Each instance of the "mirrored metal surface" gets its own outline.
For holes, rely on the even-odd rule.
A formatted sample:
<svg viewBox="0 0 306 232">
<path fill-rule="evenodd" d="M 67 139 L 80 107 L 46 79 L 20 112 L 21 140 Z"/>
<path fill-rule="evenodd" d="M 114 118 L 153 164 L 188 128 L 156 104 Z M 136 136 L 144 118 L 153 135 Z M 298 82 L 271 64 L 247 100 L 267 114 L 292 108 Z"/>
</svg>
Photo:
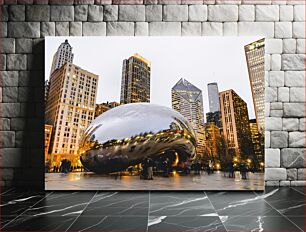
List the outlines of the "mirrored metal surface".
<svg viewBox="0 0 306 232">
<path fill-rule="evenodd" d="M 102 114 L 93 121 L 86 130 L 80 144 L 81 161 L 85 168 L 96 173 L 110 173 L 124 170 L 130 166 L 139 164 L 144 158 L 149 157 L 153 159 L 159 158 L 173 152 L 177 153 L 180 160 L 193 159 L 195 156 L 196 138 L 193 130 L 186 119 L 179 113 L 169 108 L 149 103 L 133 103 L 116 107 Z"/>
</svg>

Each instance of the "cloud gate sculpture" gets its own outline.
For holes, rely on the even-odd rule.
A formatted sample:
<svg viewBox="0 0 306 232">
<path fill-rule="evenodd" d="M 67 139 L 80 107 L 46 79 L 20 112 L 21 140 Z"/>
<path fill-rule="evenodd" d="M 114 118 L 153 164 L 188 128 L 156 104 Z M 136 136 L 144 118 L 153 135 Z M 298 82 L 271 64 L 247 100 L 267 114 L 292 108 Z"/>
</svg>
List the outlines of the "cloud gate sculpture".
<svg viewBox="0 0 306 232">
<path fill-rule="evenodd" d="M 180 160 L 193 159 L 195 156 L 196 138 L 193 130 L 185 118 L 177 112 L 169 108 L 149 103 L 131 103 L 114 108 L 102 114 L 93 121 L 86 130 L 81 140 L 79 151 L 81 155 L 80 159 L 85 168 L 96 173 L 108 173 L 122 171 L 131 166 L 139 164 L 144 158 L 149 157 L 153 159 L 162 158 L 174 151 Z"/>
</svg>

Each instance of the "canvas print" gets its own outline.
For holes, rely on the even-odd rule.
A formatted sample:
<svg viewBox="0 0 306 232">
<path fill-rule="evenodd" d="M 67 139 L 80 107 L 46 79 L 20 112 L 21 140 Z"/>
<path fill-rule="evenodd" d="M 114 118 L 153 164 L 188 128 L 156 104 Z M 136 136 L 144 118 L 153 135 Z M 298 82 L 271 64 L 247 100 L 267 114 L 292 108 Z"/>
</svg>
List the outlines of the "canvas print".
<svg viewBox="0 0 306 232">
<path fill-rule="evenodd" d="M 264 85 L 264 67 L 265 39 L 261 37 L 46 37 L 45 46 L 45 190 L 264 190 Z"/>
</svg>

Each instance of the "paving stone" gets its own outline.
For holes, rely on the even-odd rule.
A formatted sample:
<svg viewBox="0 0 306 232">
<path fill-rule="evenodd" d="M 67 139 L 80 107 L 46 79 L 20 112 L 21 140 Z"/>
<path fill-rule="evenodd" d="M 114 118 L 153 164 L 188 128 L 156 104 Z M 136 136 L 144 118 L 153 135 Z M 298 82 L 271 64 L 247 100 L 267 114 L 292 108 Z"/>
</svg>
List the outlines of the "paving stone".
<svg viewBox="0 0 306 232">
<path fill-rule="evenodd" d="M 103 6 L 95 5 L 89 5 L 88 10 L 88 21 L 94 22 L 97 21 L 103 21 Z"/>
<path fill-rule="evenodd" d="M 284 103 L 284 117 L 305 117 L 305 107 L 304 103 Z"/>
<path fill-rule="evenodd" d="M 74 20 L 77 21 L 87 21 L 88 13 L 88 5 L 75 5 L 74 10 Z"/>
<path fill-rule="evenodd" d="M 16 53 L 32 53 L 32 39 L 16 39 Z"/>
<path fill-rule="evenodd" d="M 282 167 L 289 168 L 304 168 L 305 166 L 305 158 L 304 153 L 305 155 L 305 149 L 303 148 L 285 148 L 281 150 L 281 163 Z"/>
<path fill-rule="evenodd" d="M 295 131 L 299 129 L 299 119 L 295 118 L 283 118 L 283 130 L 286 131 Z"/>
<path fill-rule="evenodd" d="M 186 5 L 165 5 L 163 9 L 163 20 L 166 21 L 188 21 L 188 6 Z"/>
<path fill-rule="evenodd" d="M 202 36 L 222 36 L 223 34 L 223 27 L 222 23 L 210 22 L 203 22 L 202 25 Z"/>
<path fill-rule="evenodd" d="M 283 148 L 288 147 L 288 132 L 284 131 L 272 131 L 271 134 L 271 148 Z"/>
<path fill-rule="evenodd" d="M 42 22 L 41 25 L 41 37 L 51 36 L 55 36 L 55 23 L 53 22 Z"/>
<path fill-rule="evenodd" d="M 205 5 L 189 5 L 188 12 L 188 17 L 189 21 L 207 21 L 207 6 Z"/>
<path fill-rule="evenodd" d="M 182 25 L 182 36 L 201 36 L 201 23 L 199 22 L 183 22 Z"/>
<path fill-rule="evenodd" d="M 305 54 L 283 54 L 282 57 L 282 69 L 285 70 L 305 70 Z"/>
<path fill-rule="evenodd" d="M 283 39 L 283 53 L 292 54 L 294 54 L 296 51 L 296 40 L 294 39 Z"/>
<path fill-rule="evenodd" d="M 134 23 L 132 22 L 108 22 L 107 25 L 106 32 L 107 36 L 119 36 L 117 35 L 124 36 L 134 36 Z"/>
<path fill-rule="evenodd" d="M 48 5 L 27 5 L 26 8 L 26 20 L 29 21 L 45 22 L 50 21 L 50 6 Z"/>
<path fill-rule="evenodd" d="M 289 21 L 293 21 L 293 6 L 289 5 L 280 5 L 280 21 L 284 21 L 288 22 Z"/>
<path fill-rule="evenodd" d="M 280 166 L 280 150 L 278 149 L 265 149 L 265 167 L 268 168 L 279 168 Z"/>
<path fill-rule="evenodd" d="M 149 25 L 149 35 L 152 36 L 181 36 L 181 23 L 177 22 L 150 22 Z"/>
<path fill-rule="evenodd" d="M 52 5 L 51 8 L 51 21 L 57 21 L 55 22 L 61 21 L 65 22 L 70 21 L 74 21 L 74 7 L 72 6 L 66 6 Z"/>
<path fill-rule="evenodd" d="M 303 132 L 298 132 L 294 131 L 296 132 L 289 132 L 289 147 L 301 147 L 301 148 L 305 147 L 305 133 Z"/>
<path fill-rule="evenodd" d="M 256 17 L 256 21 L 279 21 L 279 6 L 277 5 L 256 5 L 255 11 Z"/>
<path fill-rule="evenodd" d="M 292 38 L 292 23 L 290 22 L 275 22 L 275 38 Z"/>
<path fill-rule="evenodd" d="M 247 21 L 255 21 L 255 6 L 253 5 L 240 5 L 239 8 L 239 20 L 240 22 Z"/>
<path fill-rule="evenodd" d="M 138 21 L 145 21 L 145 6 L 143 5 L 119 5 L 119 21 L 133 21 L 131 22 Z"/>
<path fill-rule="evenodd" d="M 9 8 L 9 20 L 12 21 L 25 21 L 25 6 L 23 5 L 10 5 Z"/>
<path fill-rule="evenodd" d="M 274 117 L 266 117 L 265 120 L 266 120 L 265 125 L 265 130 L 270 131 L 278 130 L 282 130 L 282 118 Z"/>
<path fill-rule="evenodd" d="M 106 34 L 106 23 L 104 22 L 84 22 L 82 32 L 83 32 L 83 36 L 105 36 Z"/>
<path fill-rule="evenodd" d="M 208 20 L 214 22 L 219 22 L 234 21 L 238 21 L 238 6 L 236 5 L 209 5 L 208 8 Z"/>
<path fill-rule="evenodd" d="M 104 21 L 117 21 L 118 19 L 118 5 L 105 5 L 104 8 Z"/>
<path fill-rule="evenodd" d="M 26 38 L 39 38 L 40 36 L 40 23 L 38 22 L 9 22 L 8 25 L 8 35 L 9 37 Z"/>
</svg>

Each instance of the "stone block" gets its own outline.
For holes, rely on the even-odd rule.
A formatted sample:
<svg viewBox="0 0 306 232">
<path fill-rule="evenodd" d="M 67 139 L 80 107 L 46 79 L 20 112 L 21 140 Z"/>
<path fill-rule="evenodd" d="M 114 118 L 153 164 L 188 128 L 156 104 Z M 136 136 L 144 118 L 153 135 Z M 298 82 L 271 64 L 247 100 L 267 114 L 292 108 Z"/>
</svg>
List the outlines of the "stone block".
<svg viewBox="0 0 306 232">
<path fill-rule="evenodd" d="M 269 73 L 270 75 L 269 80 L 270 82 L 270 86 L 273 87 L 280 87 L 284 86 L 284 72 L 282 71 L 270 71 Z"/>
<path fill-rule="evenodd" d="M 256 21 L 265 21 L 263 22 L 270 21 L 279 21 L 279 6 L 277 5 L 256 5 L 255 11 L 256 17 Z"/>
<path fill-rule="evenodd" d="M 199 22 L 183 22 L 182 25 L 182 36 L 201 36 L 201 23 Z"/>
<path fill-rule="evenodd" d="M 74 10 L 74 20 L 77 21 L 87 21 L 88 13 L 88 5 L 75 5 Z"/>
<path fill-rule="evenodd" d="M 9 20 L 12 21 L 25 21 L 25 6 L 23 5 L 10 5 L 9 8 Z"/>
<path fill-rule="evenodd" d="M 271 54 L 281 54 L 283 50 L 283 41 L 280 39 L 266 39 L 265 42 L 265 52 Z"/>
<path fill-rule="evenodd" d="M 17 102 L 18 96 L 18 87 L 3 87 L 2 90 L 2 102 L 8 103 L 12 102 L 13 104 L 13 102 Z"/>
<path fill-rule="evenodd" d="M 305 102 L 305 87 L 291 87 L 290 90 L 290 102 Z"/>
<path fill-rule="evenodd" d="M 11 130 L 10 121 L 10 119 L 6 118 L 1 118 L 0 121 L 0 130 L 3 131 L 7 131 Z"/>
<path fill-rule="evenodd" d="M 296 51 L 296 40 L 294 39 L 283 39 L 283 53 L 292 54 L 294 54 Z"/>
<path fill-rule="evenodd" d="M 1 5 L 0 10 L 0 21 L 8 21 L 9 17 L 8 8 L 10 7 L 7 5 Z"/>
<path fill-rule="evenodd" d="M 300 132 L 294 131 L 296 132 L 289 132 L 289 147 L 301 147 L 301 148 L 305 147 L 305 134 L 304 132 Z"/>
<path fill-rule="evenodd" d="M 305 5 L 295 5 L 294 7 L 294 11 L 293 15 L 294 17 L 294 21 L 301 21 L 305 22 Z"/>
<path fill-rule="evenodd" d="M 270 104 L 272 103 L 265 103 L 265 116 L 268 117 L 270 116 Z"/>
<path fill-rule="evenodd" d="M 276 71 L 281 70 L 281 55 L 279 54 L 272 54 L 271 57 L 271 70 Z"/>
<path fill-rule="evenodd" d="M 265 131 L 265 148 L 269 148 L 270 146 L 270 131 Z"/>
<path fill-rule="evenodd" d="M 0 161 L 2 165 L 3 168 L 15 168 L 20 167 L 25 164 L 22 161 L 22 150 L 19 148 L 2 148 L 0 151 L 2 155 L 1 157 L 0 155 Z"/>
<path fill-rule="evenodd" d="M 103 6 L 97 5 L 89 5 L 88 10 L 88 21 L 94 22 L 99 21 L 103 21 Z"/>
<path fill-rule="evenodd" d="M 16 39 L 16 53 L 32 53 L 32 39 Z"/>
<path fill-rule="evenodd" d="M 0 29 L 1 27 L 0 33 L 0 37 L 8 37 L 7 28 L 7 23 L 5 22 L 0 22 Z"/>
<path fill-rule="evenodd" d="M 305 149 L 303 148 L 285 148 L 281 150 L 281 163 L 282 167 L 289 168 L 304 168 L 305 166 Z"/>
<path fill-rule="evenodd" d="M 305 118 L 301 118 L 300 120 L 299 118 L 299 130 L 301 131 L 305 131 L 306 127 L 305 123 L 306 119 Z"/>
<path fill-rule="evenodd" d="M 234 21 L 238 21 L 238 6 L 236 5 L 209 5 L 208 8 L 208 20 L 214 22 L 219 22 Z"/>
<path fill-rule="evenodd" d="M 285 70 L 305 70 L 305 54 L 283 54 L 282 57 L 282 69 Z"/>
<path fill-rule="evenodd" d="M 291 187 L 298 186 L 306 186 L 306 181 L 291 181 L 290 184 Z"/>
<path fill-rule="evenodd" d="M 145 21 L 145 6 L 143 5 L 119 5 L 119 21 L 132 21 L 130 22 L 139 21 Z"/>
<path fill-rule="evenodd" d="M 21 38 L 39 38 L 40 36 L 40 23 L 38 22 L 9 22 L 8 25 L 8 36 L 11 37 L 16 38 L 14 37 Z"/>
<path fill-rule="evenodd" d="M 70 31 L 70 36 L 82 36 L 82 22 L 70 22 L 70 28 L 69 33 Z"/>
<path fill-rule="evenodd" d="M 74 0 L 74 4 L 77 5 L 92 5 L 96 2 L 93 0 Z"/>
<path fill-rule="evenodd" d="M 292 34 L 293 38 L 305 38 L 305 22 L 293 22 L 292 29 Z"/>
<path fill-rule="evenodd" d="M 288 147 L 288 132 L 284 131 L 272 131 L 271 134 L 271 148 L 283 148 Z"/>
<path fill-rule="evenodd" d="M 238 34 L 238 24 L 235 22 L 227 22 L 223 23 L 223 35 L 226 36 L 237 36 Z"/>
<path fill-rule="evenodd" d="M 301 168 L 299 169 L 298 170 L 297 176 L 298 178 L 296 179 L 301 180 L 306 180 L 306 169 L 305 168 Z"/>
<path fill-rule="evenodd" d="M 136 22 L 135 25 L 135 36 L 148 36 L 149 33 L 148 22 Z"/>
<path fill-rule="evenodd" d="M 205 5 L 189 5 L 188 12 L 188 20 L 191 21 L 197 21 L 201 22 L 203 21 L 207 21 L 207 6 Z"/>
<path fill-rule="evenodd" d="M 300 54 L 305 54 L 305 50 L 306 52 L 305 47 L 305 39 L 297 39 L 297 53 Z"/>
<path fill-rule="evenodd" d="M 223 25 L 222 23 L 210 22 L 203 22 L 202 25 L 202 36 L 222 36 L 223 34 Z"/>
<path fill-rule="evenodd" d="M 289 88 L 287 87 L 281 87 L 279 88 L 278 89 L 278 101 L 287 102 L 289 102 Z"/>
<path fill-rule="evenodd" d="M 18 117 L 20 114 L 20 104 L 18 103 L 1 103 L 2 105 L 2 110 L 3 110 L 2 114 L 3 116 L 1 117 L 11 117 L 9 118 Z"/>
<path fill-rule="evenodd" d="M 265 186 L 270 187 L 268 186 L 273 186 L 274 187 L 279 186 L 281 181 L 265 181 Z M 244 1 L 246 0 L 242 0 Z"/>
<path fill-rule="evenodd" d="M 273 102 L 277 101 L 277 88 L 273 87 L 274 88 L 270 87 L 266 87 L 265 90 L 265 101 L 268 102 Z"/>
<path fill-rule="evenodd" d="M 22 54 L 8 54 L 6 58 L 7 60 L 7 70 L 26 70 L 27 66 L 27 56 Z"/>
<path fill-rule="evenodd" d="M 0 131 L 0 135 L 1 139 L 0 148 L 14 148 L 15 146 L 15 132 L 13 131 Z"/>
<path fill-rule="evenodd" d="M 279 168 L 280 166 L 280 150 L 278 149 L 265 149 L 265 167 L 268 168 Z"/>
<path fill-rule="evenodd" d="M 107 36 L 134 36 L 134 23 L 132 22 L 109 22 L 107 23 L 106 32 Z"/>
<path fill-rule="evenodd" d="M 282 130 L 282 118 L 274 117 L 266 117 L 265 120 L 265 130 L 269 131 L 278 130 Z"/>
<path fill-rule="evenodd" d="M 286 131 L 295 131 L 299 129 L 299 120 L 295 118 L 283 118 L 283 130 Z"/>
<path fill-rule="evenodd" d="M 292 38 L 292 23 L 290 22 L 275 22 L 275 38 Z"/>
<path fill-rule="evenodd" d="M 247 21 L 255 21 L 255 6 L 253 5 L 240 5 L 239 8 L 239 20 L 240 22 Z"/>
<path fill-rule="evenodd" d="M 283 110 L 271 110 L 270 112 L 270 116 L 273 117 L 282 117 L 283 115 Z"/>
<path fill-rule="evenodd" d="M 29 21 L 45 22 L 50 21 L 50 6 L 48 5 L 27 5 L 26 8 L 26 20 Z"/>
<path fill-rule="evenodd" d="M 288 22 L 293 21 L 293 6 L 289 5 L 281 5 L 280 8 L 280 21 L 284 21 Z"/>
<path fill-rule="evenodd" d="M 55 27 L 55 35 L 58 36 L 69 36 L 69 22 L 56 22 Z"/>
<path fill-rule="evenodd" d="M 1 41 L 2 45 L 1 43 L 0 49 L 0 53 L 15 53 L 15 39 L 13 38 L 2 38 Z"/>
<path fill-rule="evenodd" d="M 55 36 L 55 22 L 42 22 L 41 25 L 41 37 L 51 36 Z"/>
<path fill-rule="evenodd" d="M 290 185 L 290 181 L 281 181 L 279 182 L 281 187 L 289 187 Z"/>
<path fill-rule="evenodd" d="M 297 180 L 297 169 L 293 168 L 292 169 L 288 169 L 286 170 L 287 172 L 287 180 Z"/>
<path fill-rule="evenodd" d="M 117 21 L 118 19 L 118 5 L 105 5 L 104 8 L 104 21 Z"/>
<path fill-rule="evenodd" d="M 305 115 L 305 107 L 304 103 L 284 103 L 284 117 L 304 117 Z"/>
<path fill-rule="evenodd" d="M 269 71 L 271 68 L 270 67 L 271 59 L 271 55 L 267 54 L 265 54 L 265 59 L 264 57 L 265 61 L 265 71 Z"/>
<path fill-rule="evenodd" d="M 120 4 L 118 5 L 122 4 L 131 5 L 135 5 L 135 4 L 139 5 L 143 4 L 143 0 L 113 0 L 112 3 L 113 4 Z"/>
<path fill-rule="evenodd" d="M 155 22 L 162 21 L 162 6 L 160 5 L 147 5 L 145 9 L 145 17 L 146 21 L 152 22 L 153 21 L 157 21 Z"/>
<path fill-rule="evenodd" d="M 177 22 L 150 22 L 149 25 L 149 35 L 152 36 L 181 36 L 181 23 Z"/>
<path fill-rule="evenodd" d="M 3 87 L 9 87 L 18 86 L 18 71 L 0 71 L 0 86 Z"/>
<path fill-rule="evenodd" d="M 270 103 L 271 107 L 271 109 L 276 110 L 282 110 L 283 108 L 283 103 L 281 102 L 272 102 L 274 103 Z"/>
<path fill-rule="evenodd" d="M 265 180 L 268 181 L 275 181 L 286 180 L 287 176 L 286 169 L 284 168 L 266 168 L 265 171 Z"/>
<path fill-rule="evenodd" d="M 15 131 L 19 130 L 20 131 L 25 130 L 26 120 L 23 118 L 12 118 L 11 121 L 11 130 L 15 130 Z"/>
<path fill-rule="evenodd" d="M 6 55 L 4 54 L 0 54 L 0 70 L 6 70 Z"/>
<path fill-rule="evenodd" d="M 52 5 L 51 8 L 51 21 L 57 21 L 55 22 L 61 21 L 65 22 L 70 21 L 74 21 L 74 7 L 72 6 L 68 6 Z"/>
<path fill-rule="evenodd" d="M 163 9 L 163 20 L 166 21 L 171 21 L 169 22 L 176 21 L 188 21 L 188 6 L 186 5 L 165 5 Z"/>
<path fill-rule="evenodd" d="M 238 25 L 238 31 L 240 36 L 265 36 L 266 38 L 270 38 L 274 37 L 274 23 L 272 22 L 239 22 Z"/>
<path fill-rule="evenodd" d="M 305 86 L 305 75 L 304 71 L 289 71 L 285 72 L 285 86 L 294 87 L 299 87 Z"/>
</svg>

